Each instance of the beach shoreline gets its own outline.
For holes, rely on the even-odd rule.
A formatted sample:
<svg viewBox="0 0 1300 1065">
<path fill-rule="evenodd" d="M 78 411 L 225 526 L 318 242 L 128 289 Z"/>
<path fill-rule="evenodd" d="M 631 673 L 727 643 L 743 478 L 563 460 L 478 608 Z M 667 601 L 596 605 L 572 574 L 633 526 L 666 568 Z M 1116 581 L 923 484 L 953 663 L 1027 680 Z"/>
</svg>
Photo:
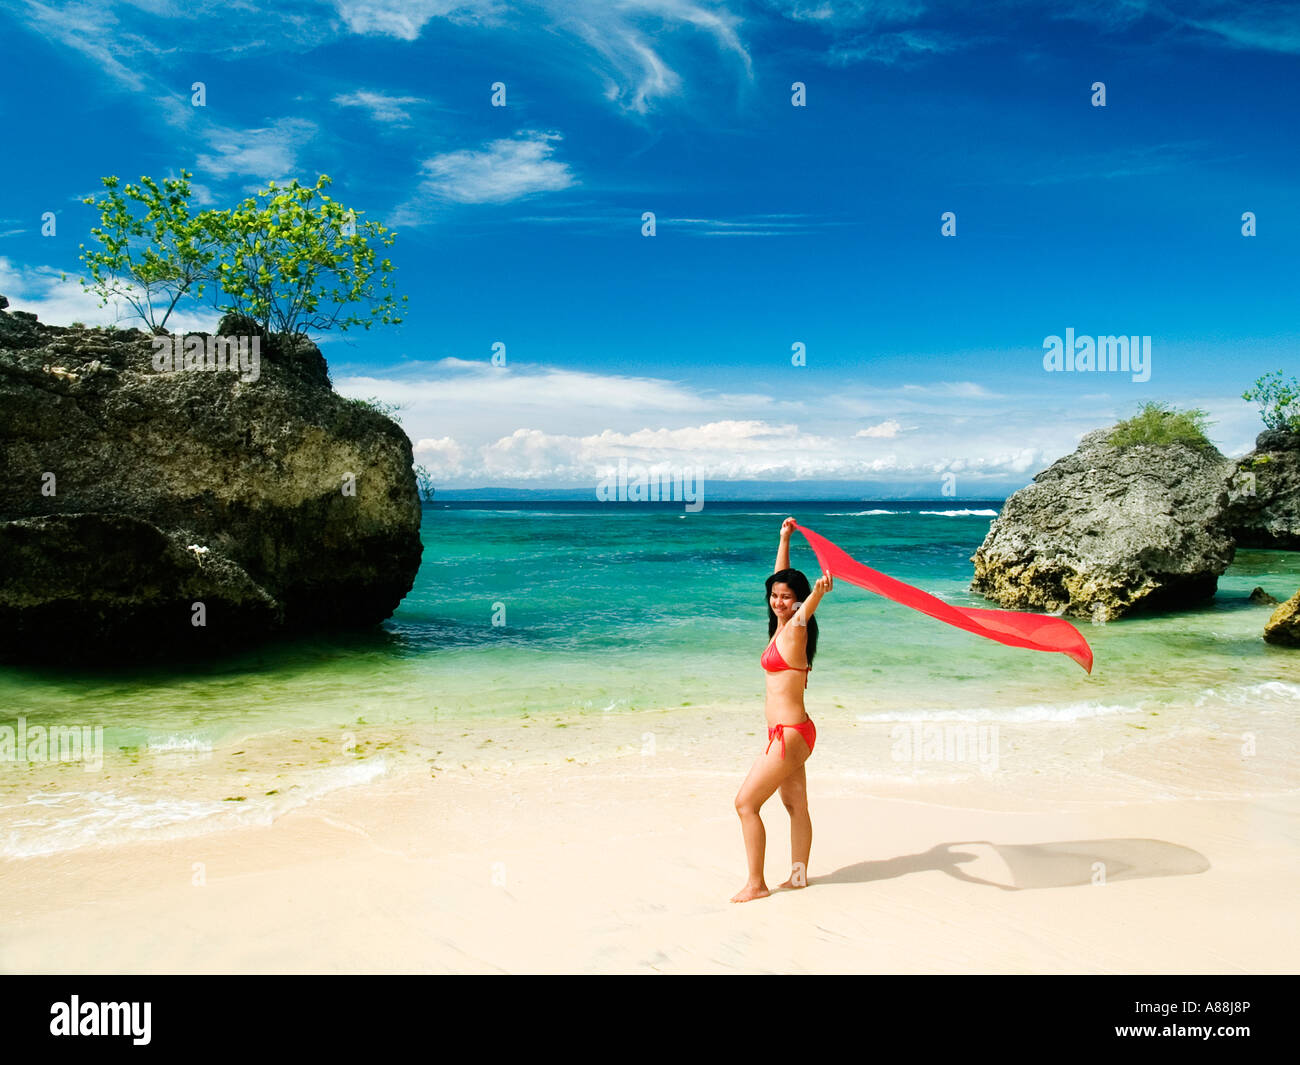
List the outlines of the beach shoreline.
<svg viewBox="0 0 1300 1065">
<path fill-rule="evenodd" d="M 1221 780 L 1239 772 L 1237 753 L 1218 737 L 1178 735 L 1180 765 L 1164 758 L 1166 778 L 1123 797 L 1108 779 L 1086 770 L 1052 788 L 1030 789 L 1028 767 L 982 774 L 973 766 L 922 765 L 910 783 L 852 766 L 883 741 L 885 727 L 827 723 L 808 769 L 814 840 L 808 888 L 738 905 L 727 902 L 744 880 L 744 850 L 732 801 L 748 764 L 762 749 L 759 711 L 727 710 L 717 731 L 687 731 L 703 714 L 694 710 L 593 716 L 587 741 L 569 735 L 544 763 L 421 766 L 416 756 L 370 780 L 314 797 L 268 821 L 178 838 L 137 840 L 0 861 L 0 881 L 11 911 L 0 939 L 0 971 L 31 973 L 569 972 L 1218 973 L 1295 971 L 1297 939 L 1292 896 L 1299 869 L 1292 835 L 1300 796 L 1287 786 L 1224 798 L 1175 787 L 1178 778 L 1216 761 Z M 764 807 L 769 888 L 789 874 L 788 818 L 775 796 Z M 499 722 L 488 729 L 505 751 L 528 734 Z M 1057 741 L 1076 726 L 1038 726 Z M 1150 762 L 1153 740 L 1145 740 L 1136 759 Z"/>
</svg>

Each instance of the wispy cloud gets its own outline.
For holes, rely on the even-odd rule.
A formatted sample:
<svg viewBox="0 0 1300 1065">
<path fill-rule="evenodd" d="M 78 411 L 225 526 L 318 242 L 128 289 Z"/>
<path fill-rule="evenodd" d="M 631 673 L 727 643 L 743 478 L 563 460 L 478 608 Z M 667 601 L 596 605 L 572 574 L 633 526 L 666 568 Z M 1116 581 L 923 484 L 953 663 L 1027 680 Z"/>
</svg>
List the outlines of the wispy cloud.
<svg viewBox="0 0 1300 1065">
<path fill-rule="evenodd" d="M 657 99 L 673 96 L 682 90 L 682 79 L 665 53 L 663 29 L 685 24 L 710 36 L 718 49 L 735 57 L 746 79 L 753 79 L 753 59 L 736 29 L 741 19 L 722 6 L 711 7 L 684 0 L 630 0 L 621 4 L 611 4 L 604 0 L 550 0 L 542 6 L 550 10 L 558 27 L 574 34 L 603 60 L 593 69 L 604 83 L 604 97 L 627 111 L 645 115 Z M 638 23 L 638 15 L 649 27 Z"/>
<path fill-rule="evenodd" d="M 387 36 L 407 41 L 417 40 L 426 24 L 437 18 L 461 24 L 495 23 L 509 12 L 508 6 L 498 0 L 333 0 L 333 5 L 351 32 L 363 35 Z"/>
<path fill-rule="evenodd" d="M 1175 5 L 1156 0 L 1126 0 L 1113 4 L 1098 4 L 1086 0 L 1059 3 L 1051 12 L 1051 16 L 1096 24 L 1109 32 L 1123 31 L 1144 18 L 1164 24 L 1177 31 L 1189 32 L 1203 44 L 1242 49 L 1291 54 L 1300 54 L 1300 5 L 1293 0 L 1187 0 Z"/>
<path fill-rule="evenodd" d="M 442 203 L 477 204 L 504 204 L 539 193 L 559 191 L 579 183 L 567 164 L 551 157 L 562 135 L 553 132 L 519 131 L 514 137 L 493 140 L 482 148 L 451 151 L 426 160 L 421 167 L 423 178 L 415 196 L 397 211 L 394 224 L 415 225 L 428 221 L 433 208 Z"/>
<path fill-rule="evenodd" d="M 146 87 L 146 81 L 133 61 L 142 54 L 157 54 L 159 50 L 147 37 L 132 33 L 121 25 L 110 3 L 77 3 L 53 5 L 27 0 L 25 15 L 29 27 L 59 46 L 85 56 L 92 64 L 126 89 L 139 92 Z"/>
<path fill-rule="evenodd" d="M 1290 2 L 1262 7 L 1253 5 L 1240 9 L 1224 8 L 1209 17 L 1184 16 L 1186 26 L 1214 36 L 1230 46 L 1245 50 L 1258 50 L 1279 52 L 1292 55 L 1300 54 L 1300 8 Z"/>
<path fill-rule="evenodd" d="M 318 128 L 314 122 L 296 118 L 281 118 L 266 127 L 240 130 L 221 128 L 209 130 L 204 136 L 213 149 L 213 153 L 201 153 L 197 160 L 198 168 L 220 180 L 235 175 L 248 175 L 263 181 L 276 180 L 294 175 L 297 168 L 297 151 L 315 137 Z"/>
<path fill-rule="evenodd" d="M 412 96 L 392 96 L 379 92 L 367 90 L 357 90 L 350 93 L 335 95 L 331 100 L 338 106 L 364 108 L 374 121 L 386 124 L 403 126 L 409 124 L 411 116 L 407 108 L 411 106 L 428 103 L 424 98 Z"/>
<path fill-rule="evenodd" d="M 646 114 L 658 100 L 681 93 L 684 81 L 667 54 L 668 31 L 690 27 L 712 41 L 718 50 L 733 57 L 745 79 L 753 78 L 753 57 L 737 31 L 742 19 L 723 5 L 674 0 L 518 0 L 510 5 L 493 0 L 333 0 L 347 28 L 357 34 L 387 36 L 414 43 L 433 19 L 468 25 L 481 25 L 486 30 L 530 25 L 544 27 L 554 38 L 567 39 L 585 46 L 593 73 L 603 84 L 605 98 L 629 113 Z"/>
<path fill-rule="evenodd" d="M 26 0 L 19 14 L 29 31 L 89 60 L 94 72 L 105 74 L 122 88 L 134 92 L 162 90 L 167 80 L 157 76 L 171 57 L 178 63 L 189 63 L 195 55 L 238 55 L 251 52 L 278 53 L 309 50 L 337 35 L 339 29 L 299 4 L 283 3 L 257 8 L 247 2 L 233 4 L 226 0 L 83 0 L 70 3 L 43 3 L 38 0 Z M 254 16 L 256 36 L 228 32 L 232 9 Z"/>
<path fill-rule="evenodd" d="M 964 381 L 953 382 L 940 381 L 923 385 L 907 384 L 902 385 L 899 390 L 904 394 L 955 397 L 965 399 L 1001 399 L 1006 397 L 993 392 L 976 382 Z"/>
<path fill-rule="evenodd" d="M 1067 165 L 1051 172 L 1030 176 L 1026 174 L 1007 174 L 1007 182 L 1035 186 L 1069 183 L 1084 181 L 1089 182 L 1149 176 L 1208 162 L 1204 155 L 1211 146 L 1202 140 L 1129 146 L 1102 153 L 1076 150 L 1072 153 Z"/>
<path fill-rule="evenodd" d="M 757 214 L 731 219 L 716 219 L 673 217 L 659 219 L 658 224 L 678 227 L 687 234 L 701 236 L 770 236 L 799 235 L 823 228 L 857 225 L 862 223 L 855 221 L 820 219 L 810 215 L 788 214 Z"/>
<path fill-rule="evenodd" d="M 834 65 L 846 66 L 857 62 L 870 61 L 887 65 L 906 64 L 912 61 L 953 52 L 977 42 L 973 39 L 935 31 L 919 29 L 853 36 L 844 41 L 832 43 L 828 53 L 828 61 Z"/>
<path fill-rule="evenodd" d="M 1161 48 L 1181 39 L 1212 46 L 1289 54 L 1300 54 L 1300 6 L 1292 0 L 1191 0 L 1175 5 L 1158 0 L 1123 0 L 1101 5 L 1089 0 L 1057 0 L 1046 5 L 1039 0 L 1010 0 L 982 5 L 944 5 L 922 0 L 802 0 L 791 5 L 781 0 L 763 0 L 766 7 L 780 17 L 823 30 L 831 38 L 823 57 L 832 65 L 845 66 L 861 62 L 906 66 L 997 41 L 1014 47 L 1020 31 L 1030 19 L 1084 22 L 1108 34 L 1126 33 L 1143 21 L 1166 28 Z M 951 22 L 955 14 L 966 24 L 960 33 L 939 27 L 940 21 Z"/>
</svg>

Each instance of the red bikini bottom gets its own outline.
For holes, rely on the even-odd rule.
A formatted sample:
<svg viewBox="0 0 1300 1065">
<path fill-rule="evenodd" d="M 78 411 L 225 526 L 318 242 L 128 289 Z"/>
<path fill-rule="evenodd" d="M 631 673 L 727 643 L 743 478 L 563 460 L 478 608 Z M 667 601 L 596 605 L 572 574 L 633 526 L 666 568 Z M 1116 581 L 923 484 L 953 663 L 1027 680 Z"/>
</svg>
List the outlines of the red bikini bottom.
<svg viewBox="0 0 1300 1065">
<path fill-rule="evenodd" d="M 778 735 L 781 740 L 781 757 L 785 759 L 785 748 L 784 729 L 789 728 L 798 732 L 804 739 L 811 753 L 815 744 L 816 736 L 816 730 L 813 722 L 811 718 L 801 724 L 795 725 L 778 724 L 770 727 L 768 731 L 769 737 L 768 746 L 765 752 L 770 751 L 771 744 Z"/>
</svg>

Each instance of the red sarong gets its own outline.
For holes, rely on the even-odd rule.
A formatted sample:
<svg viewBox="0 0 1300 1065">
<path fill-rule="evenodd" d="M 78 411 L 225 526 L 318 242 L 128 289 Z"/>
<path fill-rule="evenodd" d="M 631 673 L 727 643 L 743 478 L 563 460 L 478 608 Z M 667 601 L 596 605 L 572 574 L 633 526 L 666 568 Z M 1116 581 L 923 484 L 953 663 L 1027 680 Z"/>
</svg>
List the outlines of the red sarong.
<svg viewBox="0 0 1300 1065">
<path fill-rule="evenodd" d="M 823 537 L 796 523 L 795 528 L 804 535 L 815 553 L 821 569 L 839 578 L 964 630 L 1011 646 L 1065 654 L 1090 673 L 1093 661 L 1092 649 L 1077 628 L 1062 617 L 1015 611 L 955 607 L 932 595 L 866 566 Z"/>
</svg>

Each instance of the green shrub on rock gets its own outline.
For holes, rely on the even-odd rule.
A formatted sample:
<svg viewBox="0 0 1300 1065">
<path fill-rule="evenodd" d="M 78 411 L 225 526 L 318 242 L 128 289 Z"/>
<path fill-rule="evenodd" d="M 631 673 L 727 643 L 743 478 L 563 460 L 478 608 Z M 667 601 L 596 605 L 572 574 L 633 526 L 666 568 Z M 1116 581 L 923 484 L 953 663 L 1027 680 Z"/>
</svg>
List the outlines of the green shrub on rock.
<svg viewBox="0 0 1300 1065">
<path fill-rule="evenodd" d="M 1122 448 L 1140 444 L 1159 446 L 1178 444 L 1200 449 L 1214 449 L 1205 431 L 1209 424 L 1207 412 L 1198 408 L 1178 410 L 1160 402 L 1150 401 L 1143 404 L 1135 416 L 1119 422 L 1108 438 L 1109 444 Z"/>
</svg>

